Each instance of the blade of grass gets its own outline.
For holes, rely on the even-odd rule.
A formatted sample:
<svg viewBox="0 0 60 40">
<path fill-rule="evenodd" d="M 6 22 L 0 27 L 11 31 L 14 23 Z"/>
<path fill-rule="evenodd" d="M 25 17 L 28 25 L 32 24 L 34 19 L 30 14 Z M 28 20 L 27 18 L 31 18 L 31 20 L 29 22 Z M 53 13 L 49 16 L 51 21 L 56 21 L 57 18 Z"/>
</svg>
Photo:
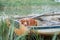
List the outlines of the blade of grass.
<svg viewBox="0 0 60 40">
<path fill-rule="evenodd" d="M 1 18 L 0 25 L 1 30 L 0 28 L 1 31 L 0 32 L 3 34 L 0 34 L 2 38 L 2 40 L 7 40 L 7 35 L 6 35 L 8 31 L 7 32 L 7 27 L 5 19 L 4 20 L 2 16 Z"/>
<path fill-rule="evenodd" d="M 9 31 L 9 37 L 10 35 L 9 39 L 12 40 L 13 40 L 13 36 L 14 30 L 14 22 L 12 21 Z"/>
<path fill-rule="evenodd" d="M 26 33 L 21 35 L 16 38 L 16 40 L 20 40 L 18 39 L 22 38 L 28 34 L 28 32 L 26 32 Z"/>
<path fill-rule="evenodd" d="M 56 32 L 52 38 L 52 40 L 56 40 L 56 38 L 58 34 L 58 32 Z"/>
</svg>

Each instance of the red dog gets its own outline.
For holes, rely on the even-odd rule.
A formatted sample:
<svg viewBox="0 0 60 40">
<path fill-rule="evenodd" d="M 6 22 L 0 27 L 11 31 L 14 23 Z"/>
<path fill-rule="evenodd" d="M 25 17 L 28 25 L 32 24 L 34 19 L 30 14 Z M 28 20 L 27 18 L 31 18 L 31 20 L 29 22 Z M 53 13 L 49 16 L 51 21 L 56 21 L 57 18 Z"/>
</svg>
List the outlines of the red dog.
<svg viewBox="0 0 60 40">
<path fill-rule="evenodd" d="M 20 20 L 21 24 L 23 24 L 25 26 L 37 26 L 37 21 L 35 19 L 29 18 L 24 18 L 26 19 L 22 19 Z"/>
</svg>

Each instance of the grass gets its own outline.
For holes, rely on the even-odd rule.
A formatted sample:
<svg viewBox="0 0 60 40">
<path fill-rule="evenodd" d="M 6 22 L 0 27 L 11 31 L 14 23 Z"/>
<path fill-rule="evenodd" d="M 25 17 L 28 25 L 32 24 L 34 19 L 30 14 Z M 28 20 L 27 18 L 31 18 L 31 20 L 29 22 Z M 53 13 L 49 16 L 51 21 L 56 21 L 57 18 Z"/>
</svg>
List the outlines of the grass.
<svg viewBox="0 0 60 40">
<path fill-rule="evenodd" d="M 52 39 L 52 40 L 56 40 L 58 33 L 59 32 L 55 33 Z"/>
<path fill-rule="evenodd" d="M 53 0 L 0 0 L 0 2 L 1 2 L 5 5 L 9 7 L 10 6 L 23 6 L 24 4 L 24 6 L 28 5 L 32 6 L 30 5 L 60 5 L 60 3 L 56 2 Z"/>
<path fill-rule="evenodd" d="M 60 9 L 57 6 L 59 6 L 60 7 L 60 3 L 54 1 L 54 0 L 22 0 L 22 1 L 19 1 L 19 0 L 0 0 L 0 6 L 5 7 L 5 9 L 3 10 L 3 8 L 1 8 L 1 10 L 0 10 L 0 14 L 3 14 L 3 12 L 5 12 L 6 14 L 11 15 L 11 14 L 14 15 L 14 14 L 18 14 L 18 15 L 28 15 L 28 14 L 33 13 L 36 11 L 37 13 L 41 13 L 41 10 L 43 12 L 45 11 L 45 7 L 43 9 L 42 6 L 48 6 L 48 7 L 46 7 L 47 8 L 46 11 L 48 11 L 48 12 L 52 10 L 54 11 L 55 9 Z M 37 7 L 35 7 L 33 10 L 32 6 L 37 6 Z M 39 9 L 37 7 L 40 6 L 40 8 Z M 35 9 L 35 8 L 37 8 L 37 9 Z M 51 9 L 50 6 L 51 6 Z M 55 7 L 55 8 L 52 8 Z M 52 7 L 52 6 L 54 6 Z M 4 11 L 4 10 L 6 10 Z M 48 8 L 49 7 L 49 8 Z M 50 9 L 49 9 L 50 8 Z M 39 9 L 40 9 L 40 10 Z M 36 10 L 37 10 L 37 11 Z M 39 10 L 39 11 L 38 11 Z M 49 11 L 48 11 L 49 10 Z M 33 12 L 32 11 L 33 11 Z"/>
</svg>

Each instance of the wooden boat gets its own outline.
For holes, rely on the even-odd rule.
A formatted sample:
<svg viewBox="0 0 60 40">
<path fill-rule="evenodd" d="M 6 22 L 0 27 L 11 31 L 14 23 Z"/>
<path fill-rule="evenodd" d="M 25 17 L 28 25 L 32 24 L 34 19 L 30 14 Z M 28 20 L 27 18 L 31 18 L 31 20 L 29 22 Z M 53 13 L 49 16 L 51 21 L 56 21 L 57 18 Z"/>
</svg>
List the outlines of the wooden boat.
<svg viewBox="0 0 60 40">
<path fill-rule="evenodd" d="M 38 33 L 40 33 L 40 34 L 53 34 L 57 32 L 60 33 L 60 13 L 56 13 L 54 14 L 53 12 L 52 14 L 42 14 L 42 15 L 40 15 L 38 14 L 37 16 L 27 16 L 27 17 L 14 17 L 14 19 L 18 20 L 16 22 L 18 21 L 18 23 L 17 24 L 19 24 L 20 21 L 19 20 L 21 20 L 21 19 L 31 18 L 37 20 L 38 23 L 37 23 L 37 26 L 35 25 L 35 26 L 32 26 L 32 25 L 31 26 L 27 26 L 28 27 L 28 29 L 33 30 L 34 27 L 34 30 L 36 30 Z M 32 27 L 31 26 L 32 26 Z M 37 30 L 36 29 L 37 29 Z"/>
</svg>

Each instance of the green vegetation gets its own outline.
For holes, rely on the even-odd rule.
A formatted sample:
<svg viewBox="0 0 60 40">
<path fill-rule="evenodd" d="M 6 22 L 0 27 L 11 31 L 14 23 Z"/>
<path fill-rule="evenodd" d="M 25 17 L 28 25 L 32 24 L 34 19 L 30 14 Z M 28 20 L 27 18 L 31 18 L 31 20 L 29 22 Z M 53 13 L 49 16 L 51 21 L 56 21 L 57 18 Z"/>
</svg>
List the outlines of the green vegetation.
<svg viewBox="0 0 60 40">
<path fill-rule="evenodd" d="M 10 7 L 11 6 L 22 6 L 25 5 L 23 6 L 30 5 L 28 6 L 35 5 L 60 5 L 60 3 L 56 2 L 53 0 L 0 0 L 4 5 L 5 3 L 5 5 Z"/>
<path fill-rule="evenodd" d="M 0 4 L 4 5 L 4 8 L 1 9 L 5 9 L 1 11 L 0 11 L 0 14 L 3 14 L 3 11 L 5 14 L 7 14 L 7 15 L 11 15 L 11 14 L 14 15 L 14 14 L 18 14 L 18 15 L 27 15 L 35 12 L 36 9 L 37 10 L 37 13 L 41 13 L 41 12 L 44 12 L 45 10 L 48 11 L 48 8 L 49 10 L 52 8 L 52 10 L 56 10 L 56 7 L 57 9 L 60 9 L 58 8 L 60 6 L 60 3 L 59 2 L 56 2 L 54 0 L 0 0 Z M 32 6 L 36 6 L 35 9 L 32 8 Z M 37 6 L 40 6 L 40 8 L 38 9 Z M 44 6 L 47 6 L 47 9 L 46 8 L 44 8 Z M 40 10 L 38 11 L 38 10 Z M 43 7 L 43 8 L 42 7 Z M 55 8 L 54 7 L 55 7 Z M 50 8 L 50 9 L 49 8 Z M 32 12 L 33 11 L 33 12 Z"/>
</svg>

